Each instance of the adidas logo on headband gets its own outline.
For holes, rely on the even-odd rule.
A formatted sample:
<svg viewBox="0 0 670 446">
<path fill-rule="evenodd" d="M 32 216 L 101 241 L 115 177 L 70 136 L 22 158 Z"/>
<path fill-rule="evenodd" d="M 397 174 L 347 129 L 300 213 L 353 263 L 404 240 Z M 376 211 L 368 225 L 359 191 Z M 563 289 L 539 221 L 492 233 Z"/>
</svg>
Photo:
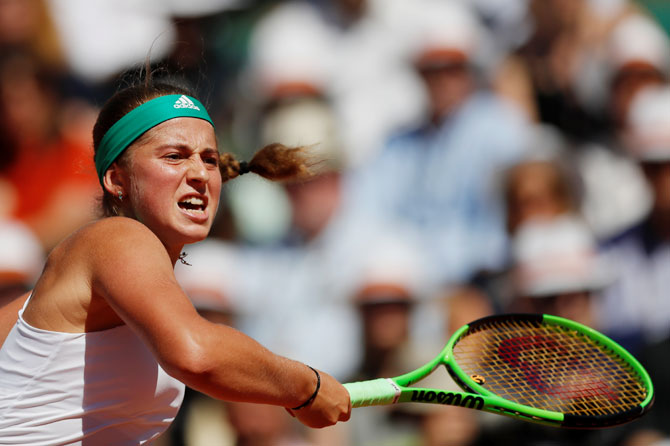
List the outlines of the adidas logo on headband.
<svg viewBox="0 0 670 446">
<path fill-rule="evenodd" d="M 200 108 L 194 104 L 194 103 L 191 99 L 184 95 L 182 95 L 182 96 L 178 98 L 176 102 L 174 103 L 173 107 L 178 109 L 181 108 L 188 108 L 196 110 L 200 110 Z"/>
</svg>

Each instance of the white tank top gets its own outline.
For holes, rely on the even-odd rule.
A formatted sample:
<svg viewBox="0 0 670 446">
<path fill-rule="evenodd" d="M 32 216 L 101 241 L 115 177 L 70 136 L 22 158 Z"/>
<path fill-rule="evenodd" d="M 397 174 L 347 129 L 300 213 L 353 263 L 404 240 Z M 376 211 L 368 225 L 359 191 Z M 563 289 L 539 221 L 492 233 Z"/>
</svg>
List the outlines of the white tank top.
<svg viewBox="0 0 670 446">
<path fill-rule="evenodd" d="M 166 430 L 176 415 L 184 395 L 184 385 L 163 370 L 145 345 L 128 326 L 124 325 L 98 332 L 82 333 L 53 332 L 32 327 L 23 320 L 21 309 L 17 322 L 0 350 L 0 445 L 14 445 L 51 446 L 55 445 L 114 446 L 146 444 Z"/>
</svg>

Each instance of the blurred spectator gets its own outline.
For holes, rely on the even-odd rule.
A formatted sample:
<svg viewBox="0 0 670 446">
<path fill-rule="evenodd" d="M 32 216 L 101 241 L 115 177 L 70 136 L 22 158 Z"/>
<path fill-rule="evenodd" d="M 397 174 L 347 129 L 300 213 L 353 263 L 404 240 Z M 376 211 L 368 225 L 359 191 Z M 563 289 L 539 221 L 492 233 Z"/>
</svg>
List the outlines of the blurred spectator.
<svg viewBox="0 0 670 446">
<path fill-rule="evenodd" d="M 403 34 L 405 17 L 397 6 L 405 2 L 383 0 L 298 1 L 281 2 L 260 20 L 251 35 L 247 78 L 249 95 L 276 95 L 280 84 L 285 95 L 296 89 L 315 88 L 330 99 L 340 125 L 340 135 L 344 160 L 350 165 L 360 164 L 369 158 L 389 134 L 420 119 L 424 99 L 419 82 L 413 72 L 403 63 L 404 49 Z"/>
<path fill-rule="evenodd" d="M 630 105 L 637 92 L 649 85 L 659 85 L 667 82 L 670 71 L 670 43 L 668 37 L 656 22 L 651 18 L 641 14 L 632 14 L 619 21 L 612 29 L 606 44 L 605 49 L 607 70 L 605 75 L 606 85 L 610 85 L 609 104 L 611 120 L 615 130 L 621 131 L 625 127 Z"/>
<path fill-rule="evenodd" d="M 442 348 L 443 337 L 434 335 L 434 339 L 427 341 L 417 337 L 416 325 L 431 323 L 425 320 L 420 308 L 428 303 L 423 295 L 422 279 L 425 259 L 415 245 L 407 244 L 399 238 L 377 240 L 364 255 L 352 302 L 359 314 L 361 323 L 361 339 L 364 349 L 356 373 L 347 381 L 355 381 L 397 376 L 408 372 L 426 363 Z M 477 416 L 475 412 L 452 407 L 413 405 L 391 405 L 359 409 L 355 415 L 346 425 L 335 426 L 312 435 L 317 445 L 353 445 L 360 446 L 382 444 L 407 445 L 445 444 L 466 446 L 477 435 Z M 420 384 L 430 387 L 457 388 L 444 370 L 438 370 Z"/>
<path fill-rule="evenodd" d="M 52 72 L 42 65 L 38 59 L 23 51 L 4 53 L 0 58 L 0 109 L 5 121 L 8 138 L 12 145 L 2 148 L 13 152 L 13 161 L 0 173 L 13 189 L 15 206 L 10 211 L 11 216 L 28 224 L 38 237 L 45 249 L 50 249 L 64 236 L 94 216 L 94 199 L 99 187 L 93 167 L 92 156 L 91 133 L 94 111 L 77 103 L 70 102 L 61 96 Z"/>
<path fill-rule="evenodd" d="M 502 189 L 506 212 L 507 230 L 512 237 L 524 223 L 535 220 L 547 220 L 561 215 L 580 212 L 582 201 L 582 187 L 580 178 L 566 142 L 558 130 L 547 126 L 539 126 L 533 131 L 532 146 L 527 157 L 510 167 L 502 176 Z"/>
<path fill-rule="evenodd" d="M 0 219 L 0 308 L 14 298 L 30 290 L 41 273 L 45 260 L 45 253 L 36 237 L 28 227 L 17 221 Z"/>
<path fill-rule="evenodd" d="M 41 273 L 45 260 L 45 253 L 38 240 L 30 229 L 20 222 L 7 219 L 0 216 L 0 319 L 6 316 L 12 320 L 16 320 L 16 314 L 6 314 L 6 307 L 17 298 L 30 290 Z M 4 340 L 7 333 L 0 332 L 0 345 Z M 12 324 L 1 325 L 11 328 Z"/>
<path fill-rule="evenodd" d="M 533 127 L 529 141 L 530 150 L 524 158 L 504 171 L 499 179 L 500 196 L 505 210 L 507 237 L 511 242 L 521 228 L 534 222 L 545 222 L 566 216 L 579 214 L 582 202 L 581 179 L 577 171 L 566 141 L 557 129 L 544 125 Z M 509 243 L 506 248 L 505 263 L 499 270 L 483 272 L 474 278 L 473 283 L 477 290 L 487 296 L 495 311 L 504 311 L 515 297 L 516 291 L 513 281 L 513 256 L 512 247 Z"/>
<path fill-rule="evenodd" d="M 592 103 L 581 101 L 582 83 L 591 79 L 590 59 L 597 58 L 603 50 L 611 27 L 622 16 L 628 13 L 630 8 L 620 1 L 610 2 L 609 8 L 599 8 L 595 1 L 581 0 L 528 0 L 528 20 L 531 30 L 525 42 L 500 65 L 495 84 L 497 89 L 507 97 L 512 98 L 526 110 L 527 115 L 535 120 L 558 127 L 572 138 L 588 137 L 604 125 L 602 118 L 591 110 Z M 588 94 L 599 90 L 597 84 Z"/>
<path fill-rule="evenodd" d="M 606 290 L 603 310 L 605 328 L 625 345 L 633 349 L 643 342 L 660 339 L 670 333 L 670 302 L 667 298 L 668 281 L 670 277 L 670 184 L 670 134 L 668 130 L 670 123 L 670 89 L 666 87 L 651 87 L 637 95 L 630 110 L 627 142 L 631 155 L 640 163 L 653 195 L 653 203 L 649 212 L 643 220 L 608 240 L 603 244 L 603 251 L 615 272 L 616 281 Z"/>
<path fill-rule="evenodd" d="M 428 118 L 420 128 L 392 138 L 377 158 L 362 167 L 354 194 L 360 212 L 412 227 L 422 238 L 422 247 L 429 256 L 432 277 L 446 283 L 466 281 L 478 270 L 499 267 L 503 259 L 505 243 L 504 227 L 501 207 L 493 188 L 493 179 L 500 171 L 518 160 L 526 146 L 527 125 L 518 111 L 478 86 L 474 66 L 481 29 L 475 17 L 458 2 L 423 1 L 407 12 L 416 15 L 407 18 L 413 23 L 414 33 L 412 40 L 414 66 L 424 82 L 430 101 Z"/>
<path fill-rule="evenodd" d="M 599 328 L 597 312 L 593 296 L 602 290 L 608 282 L 609 278 L 600 259 L 598 257 L 596 240 L 591 231 L 583 221 L 574 216 L 566 215 L 547 220 L 528 222 L 521 227 L 514 238 L 513 256 L 516 297 L 507 311 L 514 311 L 551 314 L 571 319 L 594 328 Z"/>
<path fill-rule="evenodd" d="M 48 0 L 1 0 L 0 5 L 0 52 L 19 49 L 33 53 L 43 63 L 53 69 L 59 68 L 65 65 L 59 36 L 49 9 Z"/>
</svg>

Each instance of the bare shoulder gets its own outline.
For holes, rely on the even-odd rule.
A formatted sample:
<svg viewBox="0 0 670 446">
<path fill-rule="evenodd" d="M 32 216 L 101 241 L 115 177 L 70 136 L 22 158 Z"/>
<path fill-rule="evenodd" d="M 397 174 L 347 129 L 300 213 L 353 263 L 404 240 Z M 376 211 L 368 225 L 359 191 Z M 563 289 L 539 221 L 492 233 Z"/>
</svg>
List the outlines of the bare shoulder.
<svg viewBox="0 0 670 446">
<path fill-rule="evenodd" d="M 97 277 L 103 277 L 110 273 L 114 273 L 117 277 L 138 272 L 132 270 L 141 266 L 146 270 L 148 264 L 168 270 L 172 273 L 172 264 L 165 248 L 158 238 L 150 229 L 140 222 L 126 217 L 109 217 L 91 223 L 85 226 L 74 234 L 64 247 L 71 255 L 83 257 L 83 262 L 89 266 L 93 281 Z"/>
<path fill-rule="evenodd" d="M 71 258 L 84 257 L 89 262 L 101 257 L 109 261 L 120 254 L 123 258 L 127 254 L 140 251 L 157 251 L 161 253 L 165 252 L 163 246 L 153 232 L 140 222 L 126 217 L 108 217 L 87 224 L 71 235 L 55 248 L 50 256 L 55 258 L 65 255 Z"/>
<path fill-rule="evenodd" d="M 49 255 L 43 272 L 35 287 L 30 303 L 23 317 L 36 327 L 58 331 L 72 331 L 89 330 L 96 327 L 101 329 L 119 324 L 118 317 L 114 316 L 105 301 L 114 283 L 121 285 L 136 281 L 138 277 L 150 275 L 170 280 L 173 275 L 171 262 L 163 245 L 146 226 L 132 219 L 120 217 L 110 217 L 89 223 L 66 238 L 53 249 Z"/>
<path fill-rule="evenodd" d="M 173 265 L 165 248 L 156 235 L 142 223 L 126 217 L 108 217 L 85 225 L 60 243 L 49 255 L 43 276 L 61 279 L 68 278 L 82 285 L 81 280 L 84 280 L 90 290 L 87 294 L 98 295 L 101 290 L 99 285 L 113 281 L 124 281 L 141 274 L 159 274 L 163 277 L 173 277 Z"/>
<path fill-rule="evenodd" d="M 139 221 L 125 217 L 108 217 L 94 221 L 84 226 L 71 237 L 87 241 L 114 242 L 126 239 L 129 240 L 138 240 L 145 239 L 159 241 L 152 231 Z"/>
</svg>

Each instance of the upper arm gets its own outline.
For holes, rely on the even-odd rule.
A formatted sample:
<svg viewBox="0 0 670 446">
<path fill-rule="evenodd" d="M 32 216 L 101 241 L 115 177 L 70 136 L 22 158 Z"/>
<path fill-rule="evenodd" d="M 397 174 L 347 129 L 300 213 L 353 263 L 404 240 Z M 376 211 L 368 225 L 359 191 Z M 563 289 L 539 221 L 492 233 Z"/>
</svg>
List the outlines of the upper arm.
<svg viewBox="0 0 670 446">
<path fill-rule="evenodd" d="M 198 315 L 190 301 L 179 285 L 174 275 L 172 263 L 163 245 L 151 231 L 139 222 L 126 219 L 118 219 L 94 234 L 96 248 L 91 257 L 91 284 L 93 292 L 104 298 L 108 304 L 148 345 L 164 368 L 169 369 L 189 368 L 186 363 L 193 360 L 192 354 L 197 354 L 197 333 L 206 323 Z"/>
</svg>

